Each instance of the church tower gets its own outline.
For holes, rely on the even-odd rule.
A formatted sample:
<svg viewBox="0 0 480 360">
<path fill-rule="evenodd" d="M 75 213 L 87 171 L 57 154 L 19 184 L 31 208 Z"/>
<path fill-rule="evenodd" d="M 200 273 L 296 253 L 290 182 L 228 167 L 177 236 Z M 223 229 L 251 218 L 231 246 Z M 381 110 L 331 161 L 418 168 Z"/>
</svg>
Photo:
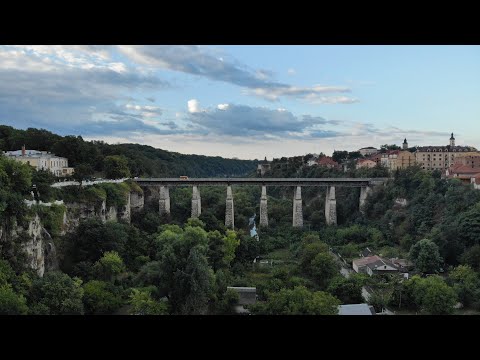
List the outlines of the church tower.
<svg viewBox="0 0 480 360">
<path fill-rule="evenodd" d="M 453 147 L 455 146 L 455 139 L 453 133 L 452 131 L 450 141 L 450 146 Z"/>
<path fill-rule="evenodd" d="M 408 148 L 408 143 L 406 139 L 407 138 L 405 138 L 402 146 L 403 150 L 407 150 Z"/>
</svg>

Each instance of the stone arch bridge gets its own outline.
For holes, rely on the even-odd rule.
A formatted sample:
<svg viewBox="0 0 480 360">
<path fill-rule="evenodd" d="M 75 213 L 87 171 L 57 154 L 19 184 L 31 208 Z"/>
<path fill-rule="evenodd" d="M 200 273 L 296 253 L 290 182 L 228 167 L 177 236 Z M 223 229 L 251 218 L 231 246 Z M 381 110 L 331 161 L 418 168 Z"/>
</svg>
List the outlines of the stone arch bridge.
<svg viewBox="0 0 480 360">
<path fill-rule="evenodd" d="M 295 227 L 303 227 L 303 219 L 301 189 L 302 186 L 317 186 L 327 187 L 325 207 L 325 211 L 326 223 L 330 225 L 337 225 L 335 187 L 361 187 L 359 202 L 359 206 L 362 210 L 366 198 L 372 187 L 378 185 L 385 183 L 388 178 L 189 178 L 185 179 L 179 178 L 138 178 L 133 181 L 143 188 L 157 188 L 159 192 L 159 214 L 170 213 L 170 206 L 169 187 L 176 186 L 192 186 L 192 206 L 191 217 L 198 217 L 201 213 L 201 199 L 199 186 L 226 186 L 227 190 L 226 201 L 225 226 L 234 228 L 234 203 L 231 185 L 255 185 L 262 186 L 260 205 L 260 220 L 259 225 L 264 227 L 268 226 L 268 214 L 266 190 L 267 186 L 291 186 L 295 187 L 293 203 L 293 218 L 292 225 Z"/>
</svg>

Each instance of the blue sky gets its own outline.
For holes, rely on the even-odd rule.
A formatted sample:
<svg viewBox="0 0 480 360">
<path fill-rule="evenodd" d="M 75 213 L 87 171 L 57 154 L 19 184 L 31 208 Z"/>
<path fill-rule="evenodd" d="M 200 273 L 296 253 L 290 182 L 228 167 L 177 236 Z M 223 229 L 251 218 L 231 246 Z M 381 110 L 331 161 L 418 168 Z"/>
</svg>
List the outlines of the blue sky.
<svg viewBox="0 0 480 360">
<path fill-rule="evenodd" d="M 0 46 L 0 123 L 23 129 L 29 127 L 44 128 L 62 135 L 81 135 L 86 139 L 100 139 L 111 143 L 136 142 L 172 151 L 249 159 L 288 156 L 322 152 L 330 155 L 334 149 L 356 150 L 361 147 L 393 143 L 400 144 L 406 136 L 410 145 L 447 145 L 452 130 L 459 145 L 480 146 L 480 46 L 470 46 L 145 46 Z"/>
</svg>

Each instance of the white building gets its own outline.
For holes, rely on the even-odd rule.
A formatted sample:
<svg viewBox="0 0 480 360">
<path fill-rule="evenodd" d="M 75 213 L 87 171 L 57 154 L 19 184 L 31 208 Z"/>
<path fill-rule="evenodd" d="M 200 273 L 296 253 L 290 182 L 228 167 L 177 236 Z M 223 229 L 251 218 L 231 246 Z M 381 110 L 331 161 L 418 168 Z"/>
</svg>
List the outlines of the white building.
<svg viewBox="0 0 480 360">
<path fill-rule="evenodd" d="M 378 153 L 379 151 L 379 150 L 373 147 L 365 147 L 358 150 L 361 155 L 366 156 L 372 155 Z"/>
<path fill-rule="evenodd" d="M 23 145 L 21 150 L 11 151 L 4 152 L 4 155 L 9 158 L 22 162 L 32 166 L 37 170 L 48 170 L 54 174 L 54 175 L 59 177 L 71 175 L 73 174 L 74 169 L 68 166 L 68 159 L 63 157 L 59 157 L 46 151 L 30 150 L 25 149 Z"/>
</svg>

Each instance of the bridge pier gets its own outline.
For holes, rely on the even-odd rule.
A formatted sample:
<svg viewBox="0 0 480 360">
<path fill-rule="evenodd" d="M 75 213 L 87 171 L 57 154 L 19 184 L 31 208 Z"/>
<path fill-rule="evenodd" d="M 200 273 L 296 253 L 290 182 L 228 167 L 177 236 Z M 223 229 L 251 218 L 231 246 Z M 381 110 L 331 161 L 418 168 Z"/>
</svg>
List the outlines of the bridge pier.
<svg viewBox="0 0 480 360">
<path fill-rule="evenodd" d="M 365 203 L 366 199 L 368 195 L 371 191 L 371 187 L 369 186 L 364 186 L 366 187 L 361 187 L 360 192 L 359 210 L 363 213 L 363 207 Z"/>
<path fill-rule="evenodd" d="M 191 217 L 194 218 L 198 218 L 201 214 L 201 200 L 200 193 L 197 186 L 193 186 L 192 198 L 192 202 Z"/>
<path fill-rule="evenodd" d="M 302 204 L 301 191 L 301 187 L 297 185 L 296 190 L 294 195 L 293 204 L 293 227 L 303 227 L 303 217 Z"/>
<path fill-rule="evenodd" d="M 263 184 L 262 189 L 260 204 L 260 219 L 259 226 L 262 227 L 268 227 L 268 217 L 266 188 Z"/>
<path fill-rule="evenodd" d="M 228 185 L 227 188 L 226 208 L 225 217 L 225 226 L 234 229 L 234 207 L 232 190 L 230 185 Z"/>
<path fill-rule="evenodd" d="M 335 196 L 335 187 L 333 186 L 327 186 L 325 205 L 325 210 L 326 224 L 329 225 L 337 225 L 336 199 Z"/>
<path fill-rule="evenodd" d="M 170 205 L 169 188 L 166 186 L 161 186 L 160 189 L 159 210 L 160 215 L 165 214 L 170 214 Z"/>
</svg>

